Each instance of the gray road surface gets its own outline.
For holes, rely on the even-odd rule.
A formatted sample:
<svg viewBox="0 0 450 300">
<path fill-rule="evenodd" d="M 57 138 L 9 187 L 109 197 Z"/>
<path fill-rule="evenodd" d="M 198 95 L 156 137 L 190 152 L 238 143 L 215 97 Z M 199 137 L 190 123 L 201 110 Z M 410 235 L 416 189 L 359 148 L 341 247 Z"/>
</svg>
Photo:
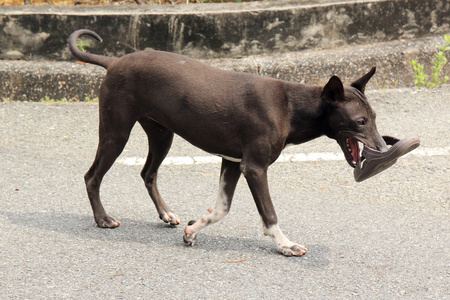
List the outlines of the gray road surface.
<svg viewBox="0 0 450 300">
<path fill-rule="evenodd" d="M 278 254 L 270 239 L 263 236 L 260 220 L 244 179 L 240 180 L 230 214 L 220 223 L 209 227 L 200 234 L 196 246 L 187 249 L 182 242 L 183 229 L 188 221 L 203 216 L 214 203 L 218 185 L 219 164 L 165 165 L 161 168 L 160 189 L 165 199 L 182 220 L 181 227 L 169 227 L 159 220 L 139 175 L 141 166 L 116 163 L 105 178 L 102 188 L 103 201 L 109 213 L 121 220 L 122 225 L 113 231 L 95 227 L 82 179 L 94 157 L 97 140 L 98 104 L 71 104 L 9 103 L 0 104 L 0 290 L 1 299 L 318 299 L 443 299 L 450 295 L 449 266 L 449 205 L 450 85 L 432 91 L 405 89 L 369 92 L 369 98 L 378 115 L 378 125 L 380 133 L 403 137 L 415 133 L 421 136 L 422 144 L 417 153 L 400 159 L 394 167 L 362 183 L 354 183 L 352 171 L 344 161 L 315 161 L 275 163 L 270 170 L 270 187 L 282 230 L 292 240 L 304 244 L 309 250 L 305 257 L 287 258 Z M 336 142 L 321 138 L 306 144 L 288 148 L 287 153 L 341 152 Z M 146 156 L 146 137 L 137 125 L 121 158 Z M 169 157 L 208 155 L 177 138 Z"/>
</svg>

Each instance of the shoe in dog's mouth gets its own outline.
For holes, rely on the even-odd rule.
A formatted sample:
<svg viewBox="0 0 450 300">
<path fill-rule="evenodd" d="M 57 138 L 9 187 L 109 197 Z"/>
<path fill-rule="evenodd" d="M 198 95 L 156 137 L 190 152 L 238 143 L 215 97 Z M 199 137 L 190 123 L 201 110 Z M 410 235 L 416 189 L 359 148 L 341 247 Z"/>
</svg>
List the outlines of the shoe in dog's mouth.
<svg viewBox="0 0 450 300">
<path fill-rule="evenodd" d="M 355 181 L 360 182 L 377 174 L 385 170 L 395 164 L 398 158 L 408 153 L 416 148 L 420 145 L 420 139 L 416 136 L 411 136 L 400 140 L 396 138 L 388 136 L 382 136 L 388 147 L 386 151 L 381 151 L 373 149 L 365 145 L 360 158 L 354 170 L 354 175 Z"/>
<path fill-rule="evenodd" d="M 377 150 L 370 147 L 363 142 L 354 137 L 349 136 L 345 138 L 345 145 L 347 152 L 344 151 L 345 156 L 347 161 L 351 167 L 356 168 L 362 168 L 364 164 L 367 159 L 368 158 L 364 155 L 366 151 L 370 151 L 370 153 L 382 153 L 382 151 Z M 395 140 L 388 144 L 388 149 L 394 143 L 399 140 Z M 386 138 L 391 139 L 391 136 Z"/>
</svg>

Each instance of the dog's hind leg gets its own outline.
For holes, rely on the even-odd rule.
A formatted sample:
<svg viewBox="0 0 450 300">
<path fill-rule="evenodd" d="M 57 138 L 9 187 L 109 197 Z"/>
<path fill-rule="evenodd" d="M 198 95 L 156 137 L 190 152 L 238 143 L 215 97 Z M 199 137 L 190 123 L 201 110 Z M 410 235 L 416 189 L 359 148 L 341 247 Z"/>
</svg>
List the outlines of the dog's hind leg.
<svg viewBox="0 0 450 300">
<path fill-rule="evenodd" d="M 147 160 L 141 172 L 141 176 L 144 180 L 145 184 L 150 196 L 153 201 L 161 220 L 172 225 L 176 225 L 180 224 L 180 220 L 176 214 L 175 215 L 162 198 L 157 187 L 157 181 L 158 169 L 166 156 L 172 144 L 174 133 L 155 122 L 147 119 L 141 119 L 139 122 L 148 136 L 149 150 Z"/>
<path fill-rule="evenodd" d="M 188 225 L 185 229 L 184 241 L 186 245 L 191 246 L 195 243 L 196 237 L 198 232 L 207 226 L 223 219 L 228 213 L 232 202 L 232 198 L 241 173 L 240 171 L 238 162 L 232 162 L 222 158 L 222 162 L 218 196 L 214 210 L 209 210 L 210 214 L 196 221 L 190 221 Z"/>
<path fill-rule="evenodd" d="M 127 142 L 132 128 L 135 122 L 131 117 L 124 112 L 106 111 L 100 107 L 99 142 L 95 159 L 91 167 L 84 177 L 88 195 L 94 215 L 94 218 L 99 227 L 106 228 L 114 228 L 119 226 L 120 222 L 107 214 L 100 200 L 100 187 L 103 177 L 110 168 L 121 153 Z"/>
</svg>

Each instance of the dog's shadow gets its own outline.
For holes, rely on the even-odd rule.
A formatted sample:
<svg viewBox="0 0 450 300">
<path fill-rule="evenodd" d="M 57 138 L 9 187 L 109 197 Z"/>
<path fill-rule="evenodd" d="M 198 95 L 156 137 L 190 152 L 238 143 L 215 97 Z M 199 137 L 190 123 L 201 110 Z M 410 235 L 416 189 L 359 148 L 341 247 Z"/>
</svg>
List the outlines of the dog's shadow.
<svg viewBox="0 0 450 300">
<path fill-rule="evenodd" d="M 190 249 L 200 249 L 207 252 L 222 251 L 231 251 L 251 253 L 251 254 L 260 253 L 263 255 L 274 255 L 281 257 L 277 252 L 272 242 L 268 239 L 242 238 L 216 235 L 212 235 L 202 232 L 199 236 L 199 240 L 194 247 L 186 247 L 183 242 L 182 238 L 184 231 L 184 226 L 173 226 L 163 223 L 162 221 L 154 222 L 125 218 L 121 218 L 121 226 L 115 229 L 103 229 L 98 227 L 93 221 L 92 216 L 84 216 L 79 214 L 67 213 L 57 213 L 41 211 L 41 212 L 24 213 L 10 212 L 0 212 L 0 215 L 4 217 L 13 224 L 48 231 L 69 235 L 77 236 L 77 238 L 126 243 L 158 244 L 164 246 L 181 248 L 191 251 Z M 329 252 L 329 248 L 321 245 L 309 245 L 308 250 L 307 259 L 296 259 L 296 261 L 306 268 L 321 268 L 329 265 L 329 260 L 326 258 Z"/>
<path fill-rule="evenodd" d="M 121 223 L 120 227 L 113 229 L 103 229 L 98 227 L 93 220 L 93 216 L 84 216 L 79 214 L 69 213 L 57 213 L 42 211 L 38 212 L 27 213 L 7 212 L 0 212 L 0 214 L 13 224 L 70 235 L 76 236 L 80 238 L 107 241 L 135 242 L 147 244 L 153 243 L 168 244 L 172 243 L 172 237 L 178 233 L 179 229 L 161 222 L 150 222 L 139 220 L 124 218 L 120 218 Z"/>
</svg>

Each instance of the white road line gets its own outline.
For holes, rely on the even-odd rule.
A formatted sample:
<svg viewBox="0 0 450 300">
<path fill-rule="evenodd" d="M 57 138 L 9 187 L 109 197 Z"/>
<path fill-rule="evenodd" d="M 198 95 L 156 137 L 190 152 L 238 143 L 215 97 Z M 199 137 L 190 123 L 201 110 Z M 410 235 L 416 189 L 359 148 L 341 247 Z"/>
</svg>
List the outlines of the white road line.
<svg viewBox="0 0 450 300">
<path fill-rule="evenodd" d="M 291 163 L 300 162 L 323 161 L 330 161 L 343 160 L 345 159 L 343 153 L 323 152 L 313 152 L 310 153 L 281 154 L 276 162 L 281 163 L 293 162 Z M 218 156 L 195 156 L 191 157 L 187 156 L 183 156 L 179 157 L 166 157 L 162 164 L 165 165 L 183 165 L 206 164 L 221 163 L 222 158 Z M 450 146 L 445 147 L 435 148 L 419 148 L 414 150 L 405 156 L 414 156 L 418 157 L 431 156 L 446 156 L 450 155 Z M 120 164 L 140 166 L 144 165 L 146 158 L 136 157 L 126 157 L 117 159 Z"/>
</svg>

